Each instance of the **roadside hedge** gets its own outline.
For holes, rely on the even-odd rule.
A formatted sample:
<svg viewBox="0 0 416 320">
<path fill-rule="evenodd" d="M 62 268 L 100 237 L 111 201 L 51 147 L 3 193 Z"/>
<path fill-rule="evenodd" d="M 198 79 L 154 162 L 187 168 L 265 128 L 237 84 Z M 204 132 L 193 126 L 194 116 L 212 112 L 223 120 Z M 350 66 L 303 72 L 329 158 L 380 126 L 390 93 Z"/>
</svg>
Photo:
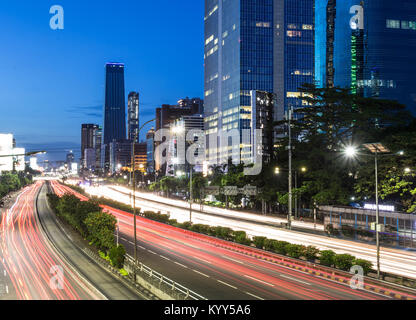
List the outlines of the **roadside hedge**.
<svg viewBox="0 0 416 320">
<path fill-rule="evenodd" d="M 47 194 L 48 200 L 51 207 L 58 217 L 62 218 L 65 221 L 84 238 L 99 249 L 104 251 L 109 255 L 111 264 L 119 269 L 123 267 L 125 255 L 125 248 L 121 245 L 116 247 L 115 233 L 117 221 L 115 217 L 102 211 L 97 200 L 81 201 L 74 195 L 64 195 L 61 198 L 54 194 Z"/>
</svg>

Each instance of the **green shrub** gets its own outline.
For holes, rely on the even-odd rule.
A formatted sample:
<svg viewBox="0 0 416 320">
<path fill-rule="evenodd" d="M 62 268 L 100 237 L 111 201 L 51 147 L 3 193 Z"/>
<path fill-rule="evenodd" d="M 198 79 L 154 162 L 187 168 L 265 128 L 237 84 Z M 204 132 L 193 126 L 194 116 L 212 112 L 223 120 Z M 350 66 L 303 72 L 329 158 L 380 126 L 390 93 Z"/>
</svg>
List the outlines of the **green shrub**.
<svg viewBox="0 0 416 320">
<path fill-rule="evenodd" d="M 267 239 L 264 242 L 264 249 L 268 251 L 274 251 L 274 242 L 278 241 L 273 239 L 269 239 L 265 238 Z"/>
<path fill-rule="evenodd" d="M 251 243 L 251 241 L 247 236 L 245 231 L 235 231 L 233 232 L 234 236 L 235 242 L 246 245 L 250 245 Z"/>
<path fill-rule="evenodd" d="M 256 236 L 254 237 L 253 238 L 253 242 L 256 247 L 256 248 L 263 249 L 265 244 L 265 240 L 267 239 L 266 237 Z"/>
<path fill-rule="evenodd" d="M 215 230 L 215 236 L 225 240 L 232 241 L 234 240 L 234 234 L 232 229 L 226 227 L 222 227 L 218 226 L 214 228 Z"/>
<path fill-rule="evenodd" d="M 109 252 L 109 257 L 112 265 L 117 268 L 119 269 L 123 268 L 124 264 L 126 251 L 123 245 L 119 245 L 111 248 Z"/>
<path fill-rule="evenodd" d="M 185 222 L 181 224 L 181 228 L 185 229 L 190 230 L 190 229 L 192 225 L 192 223 L 188 221 Z"/>
<path fill-rule="evenodd" d="M 169 219 L 168 224 L 169 222 L 169 224 L 174 226 L 178 224 L 178 221 L 175 219 Z"/>
<path fill-rule="evenodd" d="M 362 259 L 355 259 L 354 264 L 355 265 L 361 266 L 363 269 L 364 275 L 369 275 L 367 274 L 373 270 L 373 266 L 372 262 Z"/>
<path fill-rule="evenodd" d="M 296 258 L 298 258 L 297 259 L 301 257 L 303 249 L 302 247 L 303 247 L 302 245 L 292 244 L 288 244 L 285 246 L 286 252 L 286 253 L 289 257 Z"/>
<path fill-rule="evenodd" d="M 335 263 L 335 257 L 336 255 L 334 251 L 330 250 L 324 250 L 320 252 L 319 261 L 321 262 L 319 263 L 325 266 L 332 267 Z"/>
<path fill-rule="evenodd" d="M 334 262 L 335 260 L 335 266 L 339 269 L 345 271 L 350 271 L 350 269 L 353 265 L 355 260 L 355 257 L 349 254 L 336 254 L 335 257 Z"/>
<path fill-rule="evenodd" d="M 304 256 L 307 260 L 312 261 L 314 261 L 317 257 L 320 251 L 319 249 L 313 246 L 306 246 L 308 247 L 304 247 L 304 251 L 302 252 L 302 256 Z"/>
<path fill-rule="evenodd" d="M 273 243 L 273 251 L 277 253 L 282 255 L 286 255 L 287 254 L 287 250 L 289 243 L 285 241 L 279 241 L 275 240 Z"/>
</svg>

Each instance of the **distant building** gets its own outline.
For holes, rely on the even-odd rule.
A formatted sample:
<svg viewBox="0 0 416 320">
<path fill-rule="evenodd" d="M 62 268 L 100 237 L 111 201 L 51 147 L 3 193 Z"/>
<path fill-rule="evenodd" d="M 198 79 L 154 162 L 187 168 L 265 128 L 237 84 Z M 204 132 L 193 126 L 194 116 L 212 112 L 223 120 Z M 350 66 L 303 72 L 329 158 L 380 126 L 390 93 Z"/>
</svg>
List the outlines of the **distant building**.
<svg viewBox="0 0 416 320">
<path fill-rule="evenodd" d="M 350 89 L 353 94 L 383 99 L 396 100 L 407 106 L 409 110 L 416 114 L 416 80 L 414 76 L 416 72 L 415 56 L 416 48 L 416 0 L 382 0 L 372 1 L 350 0 L 316 0 L 315 11 L 316 26 L 315 37 L 315 80 L 318 87 L 330 87 L 337 86 Z"/>
<path fill-rule="evenodd" d="M 225 1 L 205 0 L 204 75 L 204 106 L 205 128 L 207 138 L 207 159 L 210 165 L 227 163 L 231 152 L 236 147 L 230 139 L 220 138 L 236 131 L 241 136 L 243 132 L 252 130 L 251 90 L 256 90 L 275 93 L 277 98 L 275 117 L 283 115 L 286 108 L 305 105 L 298 88 L 304 83 L 314 83 L 314 0 L 263 0 L 259 1 L 247 0 L 229 0 Z M 248 150 L 241 150 L 241 161 L 250 160 L 253 154 Z"/>
<path fill-rule="evenodd" d="M 75 156 L 73 152 L 74 151 L 71 151 L 67 153 L 66 158 L 66 163 L 68 166 L 68 168 L 71 168 L 71 164 L 75 162 Z"/>
<path fill-rule="evenodd" d="M 112 174 L 120 170 L 124 167 L 131 167 L 131 153 L 132 143 L 128 140 L 123 140 L 121 141 L 114 141 L 109 144 L 109 172 Z"/>
<path fill-rule="evenodd" d="M 84 168 L 86 167 L 85 160 L 85 150 L 88 149 L 93 149 L 94 147 L 94 137 L 95 133 L 99 128 L 99 126 L 95 124 L 82 124 L 81 139 L 81 167 Z"/>
<path fill-rule="evenodd" d="M 125 98 L 124 71 L 125 67 L 124 64 L 118 63 L 106 63 L 105 103 L 104 112 L 104 144 L 108 144 L 114 141 L 121 141 L 126 139 L 126 121 Z"/>
<path fill-rule="evenodd" d="M 139 122 L 139 93 L 137 92 L 130 92 L 128 96 L 128 121 L 127 119 L 128 125 L 128 140 L 129 140 L 133 141 L 137 136 L 136 141 L 138 141 L 139 137 L 138 138 Z"/>
<path fill-rule="evenodd" d="M 199 172 L 203 172 L 203 164 L 205 160 L 205 147 L 204 124 L 204 120 L 203 115 L 199 114 L 188 116 L 183 116 L 176 120 L 171 125 L 171 131 L 173 135 L 172 139 L 170 141 L 168 150 L 166 175 L 176 175 L 179 170 L 185 173 L 190 172 L 190 168 L 189 157 L 194 157 L 192 165 L 194 171 Z M 188 149 L 192 144 L 195 149 L 194 153 L 190 155 Z"/>
<path fill-rule="evenodd" d="M 177 105 L 163 105 L 159 108 L 156 109 L 156 132 L 161 129 L 165 129 L 170 130 L 171 124 L 176 120 L 183 116 L 188 116 L 196 114 L 203 109 L 203 100 L 196 98 L 191 99 L 185 98 L 186 99 L 179 100 Z M 162 163 L 161 155 L 155 152 L 155 170 L 165 172 L 166 170 L 166 163 Z M 161 142 L 156 140 L 155 145 L 155 149 Z M 166 157 L 166 150 L 162 153 L 162 157 Z M 165 138 L 161 141 L 164 142 Z"/>
<path fill-rule="evenodd" d="M 96 172 L 102 169 L 103 169 L 102 162 L 101 158 L 103 145 L 102 144 L 102 139 L 103 131 L 101 126 L 97 126 L 99 127 L 94 131 L 93 144 L 93 148 L 95 151 L 96 156 L 94 157 L 96 158 L 95 169 Z"/>
<path fill-rule="evenodd" d="M 84 164 L 84 169 L 91 171 L 95 171 L 96 161 L 96 150 L 93 148 L 86 148 L 84 152 L 84 160 L 85 166 Z"/>
<path fill-rule="evenodd" d="M 13 135 L 11 134 L 0 134 L 0 156 L 3 155 L 9 155 L 13 154 Z M 0 157 L 0 173 L 3 171 L 12 171 L 13 169 L 13 157 Z"/>
<path fill-rule="evenodd" d="M 147 170 L 147 142 L 142 142 L 140 143 L 136 143 L 135 146 L 135 170 L 145 173 Z"/>
<path fill-rule="evenodd" d="M 147 151 L 147 172 L 150 173 L 154 173 L 155 171 L 155 160 L 154 156 L 155 152 L 155 143 L 154 141 L 155 131 L 152 127 L 152 129 L 148 131 L 146 135 Z"/>
<path fill-rule="evenodd" d="M 274 130 L 274 113 L 276 109 L 277 99 L 276 94 L 262 91 L 257 91 L 253 90 L 251 93 L 251 108 L 252 112 L 251 137 L 251 144 L 252 162 L 255 164 L 257 159 L 261 159 L 261 163 L 270 163 L 273 157 L 274 139 L 275 141 Z M 259 141 L 255 130 L 261 130 L 261 136 Z"/>
</svg>

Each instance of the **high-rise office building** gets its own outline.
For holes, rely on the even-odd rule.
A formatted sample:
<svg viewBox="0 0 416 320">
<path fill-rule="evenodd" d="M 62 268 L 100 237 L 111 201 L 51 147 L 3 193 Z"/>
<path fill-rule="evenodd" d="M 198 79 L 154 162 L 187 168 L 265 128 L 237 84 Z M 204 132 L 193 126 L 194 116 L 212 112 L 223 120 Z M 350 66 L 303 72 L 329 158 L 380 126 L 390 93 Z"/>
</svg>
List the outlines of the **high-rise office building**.
<svg viewBox="0 0 416 320">
<path fill-rule="evenodd" d="M 75 156 L 72 150 L 68 152 L 66 156 L 66 163 L 69 169 L 70 167 L 71 169 L 71 164 L 75 162 Z"/>
<path fill-rule="evenodd" d="M 147 151 L 147 172 L 150 173 L 154 173 L 155 171 L 155 160 L 154 156 L 155 152 L 155 142 L 154 140 L 155 136 L 155 132 L 154 128 L 153 128 L 148 131 L 146 135 Z"/>
<path fill-rule="evenodd" d="M 192 165 L 193 170 L 197 172 L 202 172 L 203 168 L 203 163 L 205 160 L 204 129 L 204 118 L 202 114 L 194 114 L 196 115 L 183 116 L 176 120 L 171 125 L 171 130 L 173 134 L 173 139 L 170 140 L 167 157 L 166 175 L 175 175 L 179 171 L 190 173 L 190 165 Z M 193 162 L 189 162 L 189 158 L 188 149 L 192 143 L 195 148 L 193 156 Z"/>
<path fill-rule="evenodd" d="M 132 141 L 137 137 L 136 140 L 137 142 L 139 138 L 137 135 L 138 133 L 139 127 L 139 93 L 137 92 L 130 92 L 128 96 L 128 139 Z"/>
<path fill-rule="evenodd" d="M 126 119 L 125 96 L 124 73 L 125 64 L 117 63 L 106 63 L 105 103 L 104 110 L 104 144 L 108 144 L 113 141 L 123 140 L 126 139 Z"/>
<path fill-rule="evenodd" d="M 101 126 L 98 126 L 94 132 L 93 143 L 93 148 L 95 151 L 95 160 L 96 158 L 95 170 L 103 169 L 102 168 L 102 162 L 101 158 L 102 152 L 102 139 L 103 131 Z"/>
<path fill-rule="evenodd" d="M 88 149 L 94 148 L 94 135 L 95 131 L 99 128 L 99 126 L 95 124 L 82 124 L 81 139 L 81 167 L 85 167 L 85 150 Z"/>
<path fill-rule="evenodd" d="M 277 94 L 274 116 L 276 120 L 283 117 L 284 109 L 290 106 L 302 106 L 302 97 L 298 90 L 302 83 L 313 82 L 314 60 L 313 38 L 314 30 L 314 0 L 262 0 L 258 1 L 244 0 L 205 0 L 205 77 L 204 81 L 205 89 L 204 105 L 205 113 L 205 128 L 207 136 L 207 160 L 212 164 L 226 162 L 233 147 L 230 141 L 224 143 L 220 137 L 225 132 L 235 129 L 242 135 L 243 128 L 250 130 L 255 119 L 252 119 L 251 92 L 255 90 Z M 241 159 L 251 159 L 251 141 L 248 146 L 241 146 Z"/>
<path fill-rule="evenodd" d="M 163 105 L 159 108 L 156 109 L 156 131 L 163 129 L 170 129 L 171 124 L 176 120 L 183 116 L 188 116 L 196 114 L 204 108 L 204 100 L 197 98 L 190 99 L 186 98 L 178 101 L 178 105 Z M 161 153 L 163 154 L 154 153 L 155 161 L 155 167 L 156 171 L 166 172 L 166 163 L 161 163 L 164 162 L 160 159 L 166 157 L 166 150 Z M 160 141 L 155 141 L 155 149 L 160 143 Z M 161 141 L 164 142 L 166 137 Z"/>
<path fill-rule="evenodd" d="M 396 100 L 407 106 L 410 111 L 416 114 L 416 87 L 414 55 L 416 51 L 416 2 L 412 0 L 317 0 L 315 12 L 316 22 L 316 59 L 315 72 L 317 85 L 321 87 L 330 86 L 337 86 L 351 89 L 351 92 L 368 97 L 376 97 L 384 99 Z"/>
</svg>

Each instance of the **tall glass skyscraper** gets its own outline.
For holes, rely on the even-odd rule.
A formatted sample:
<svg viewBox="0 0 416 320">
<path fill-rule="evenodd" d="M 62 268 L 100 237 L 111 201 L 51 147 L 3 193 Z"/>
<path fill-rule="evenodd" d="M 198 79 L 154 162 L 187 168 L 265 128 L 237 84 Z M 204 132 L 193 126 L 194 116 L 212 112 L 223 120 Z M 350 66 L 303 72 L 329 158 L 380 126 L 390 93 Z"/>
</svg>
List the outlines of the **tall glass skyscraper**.
<svg viewBox="0 0 416 320">
<path fill-rule="evenodd" d="M 139 93 L 137 92 L 130 92 L 128 96 L 128 139 L 132 141 L 134 140 L 137 135 L 136 141 L 137 143 L 139 139 L 138 135 L 139 125 Z"/>
<path fill-rule="evenodd" d="M 104 119 L 104 144 L 108 144 L 114 140 L 118 141 L 126 139 L 126 119 L 124 73 L 124 64 L 118 63 L 106 63 L 106 77 L 105 96 Z"/>
<path fill-rule="evenodd" d="M 376 97 L 387 99 L 396 100 L 407 106 L 409 110 L 416 114 L 416 80 L 414 76 L 416 69 L 415 59 L 416 45 L 416 0 L 316 0 L 316 62 L 315 69 L 317 86 L 338 86 L 351 89 L 351 93 L 355 93 L 368 97 Z"/>
<path fill-rule="evenodd" d="M 274 93 L 278 96 L 274 114 L 276 120 L 283 117 L 284 109 L 290 105 L 302 105 L 302 98 L 297 92 L 303 82 L 313 82 L 314 60 L 313 30 L 314 16 L 314 0 L 205 0 L 205 48 L 204 52 L 205 66 L 205 126 L 206 134 L 217 139 L 216 146 L 212 138 L 208 138 L 207 155 L 210 164 L 226 162 L 233 147 L 232 142 L 221 145 L 220 133 L 236 129 L 241 133 L 243 129 L 250 129 L 252 125 L 252 104 L 251 93 L 257 91 Z M 245 145 L 240 144 L 241 159 L 250 159 L 251 150 Z"/>
</svg>

